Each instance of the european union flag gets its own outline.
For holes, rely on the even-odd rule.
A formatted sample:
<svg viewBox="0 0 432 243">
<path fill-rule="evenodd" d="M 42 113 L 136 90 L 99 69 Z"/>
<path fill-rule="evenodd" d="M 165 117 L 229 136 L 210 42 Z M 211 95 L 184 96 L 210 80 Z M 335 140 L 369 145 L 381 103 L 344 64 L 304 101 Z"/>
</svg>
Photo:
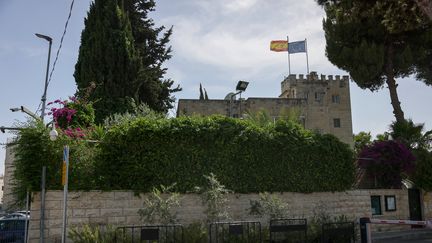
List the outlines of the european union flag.
<svg viewBox="0 0 432 243">
<path fill-rule="evenodd" d="M 292 42 L 288 43 L 288 51 L 290 54 L 302 52 L 306 52 L 306 42 L 304 41 L 295 41 L 297 42 Z"/>
</svg>

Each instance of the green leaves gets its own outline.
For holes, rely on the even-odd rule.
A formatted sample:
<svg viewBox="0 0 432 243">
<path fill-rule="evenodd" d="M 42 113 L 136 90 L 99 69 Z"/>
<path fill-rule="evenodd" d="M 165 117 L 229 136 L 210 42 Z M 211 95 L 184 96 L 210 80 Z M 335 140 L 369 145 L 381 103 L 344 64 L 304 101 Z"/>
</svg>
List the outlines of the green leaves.
<svg viewBox="0 0 432 243">
<path fill-rule="evenodd" d="M 111 124 L 105 132 L 102 127 L 96 127 L 91 134 L 101 142 L 95 144 L 77 140 L 72 140 L 63 135 L 56 142 L 49 141 L 48 130 L 41 124 L 31 126 L 21 131 L 16 147 L 16 163 L 17 193 L 24 199 L 26 188 L 37 191 L 40 186 L 40 172 L 43 165 L 48 165 L 48 173 L 47 189 L 61 189 L 60 176 L 62 157 L 62 146 L 68 144 L 70 147 L 70 190 L 133 190 L 137 192 L 151 192 L 155 186 L 176 184 L 176 191 L 185 193 L 194 191 L 194 187 L 205 185 L 207 179 L 202 176 L 213 173 L 221 184 L 238 193 L 291 191 L 296 192 L 339 191 L 350 189 L 354 181 L 354 166 L 352 152 L 348 145 L 341 142 L 333 136 L 315 134 L 290 121 L 281 121 L 261 127 L 250 121 L 235 119 L 221 116 L 201 117 L 184 117 L 169 119 L 150 116 L 127 119 L 115 124 Z"/>
<path fill-rule="evenodd" d="M 307 192 L 328 190 L 335 191 L 348 189 L 353 184 L 354 168 L 351 149 L 331 135 L 318 135 L 305 130 L 296 124 L 285 121 L 279 121 L 274 125 L 259 127 L 251 122 L 219 116 L 212 117 L 184 117 L 173 119 L 156 119 L 139 118 L 132 122 L 113 127 L 105 136 L 96 163 L 105 189 L 130 189 L 140 191 L 150 191 L 152 187 L 162 184 L 171 184 L 177 182 L 177 189 L 181 192 L 191 192 L 195 186 L 203 185 L 204 181 L 203 175 L 214 173 L 225 186 L 237 192 L 282 191 L 290 191 Z"/>
</svg>

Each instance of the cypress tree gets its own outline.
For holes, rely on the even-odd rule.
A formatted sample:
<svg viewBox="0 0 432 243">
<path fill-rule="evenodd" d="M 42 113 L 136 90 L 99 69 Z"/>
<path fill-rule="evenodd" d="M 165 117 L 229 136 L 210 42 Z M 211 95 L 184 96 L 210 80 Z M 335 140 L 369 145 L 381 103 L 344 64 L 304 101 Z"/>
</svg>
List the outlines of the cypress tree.
<svg viewBox="0 0 432 243">
<path fill-rule="evenodd" d="M 173 88 L 174 80 L 164 78 L 167 69 L 163 67 L 164 62 L 171 58 L 171 48 L 168 44 L 172 33 L 172 27 L 165 31 L 165 26 L 156 27 L 153 20 L 147 15 L 155 9 L 155 0 L 123 0 L 125 11 L 128 13 L 132 28 L 132 33 L 135 41 L 134 45 L 140 59 L 141 66 L 139 71 L 138 82 L 140 85 L 138 92 L 138 100 L 145 103 L 155 110 L 162 112 L 166 112 L 174 106 L 172 104 L 175 99 L 172 94 L 182 89 L 178 86 Z"/>
<path fill-rule="evenodd" d="M 326 55 L 331 62 L 340 68 L 349 72 L 354 82 L 361 88 L 373 91 L 379 89 L 387 83 L 394 114 L 397 122 L 405 122 L 404 116 L 397 93 L 396 78 L 402 78 L 416 73 L 416 79 L 432 85 L 432 23 L 413 1 L 403 0 L 316 0 L 325 6 L 326 16 L 323 22 L 326 40 Z"/>
<path fill-rule="evenodd" d="M 139 58 L 135 49 L 130 21 L 122 8 L 120 8 L 116 0 L 96 0 L 90 6 L 87 18 L 85 20 L 85 26 L 81 36 L 81 43 L 78 60 L 76 64 L 74 76 L 77 84 L 77 95 L 92 101 L 95 109 L 96 122 L 101 123 L 103 119 L 111 114 L 127 112 L 131 107 L 130 102 L 139 97 L 137 91 L 139 87 L 137 81 L 140 65 Z"/>
<path fill-rule="evenodd" d="M 199 89 L 200 93 L 199 100 L 204 100 L 204 96 L 202 86 L 200 82 L 200 88 Z"/>
</svg>

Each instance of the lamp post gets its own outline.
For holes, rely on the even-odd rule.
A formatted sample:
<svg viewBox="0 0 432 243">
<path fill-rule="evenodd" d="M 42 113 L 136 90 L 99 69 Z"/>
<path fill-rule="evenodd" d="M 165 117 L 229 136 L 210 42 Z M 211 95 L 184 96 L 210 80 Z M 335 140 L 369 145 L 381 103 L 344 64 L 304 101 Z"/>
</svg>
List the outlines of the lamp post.
<svg viewBox="0 0 432 243">
<path fill-rule="evenodd" d="M 241 105 L 242 101 L 241 98 L 241 93 L 245 91 L 249 83 L 249 82 L 244 81 L 240 80 L 240 82 L 239 80 L 236 86 L 236 91 L 239 91 L 234 95 L 239 94 L 239 100 L 240 102 L 239 107 L 239 117 L 242 118 L 242 114 Z"/>
<path fill-rule="evenodd" d="M 30 111 L 30 110 L 23 106 L 19 106 L 21 107 L 11 108 L 9 109 L 13 112 L 15 112 L 20 111 L 27 114 L 28 115 L 35 119 L 39 121 L 42 119 L 39 117 L 34 113 Z"/>
<path fill-rule="evenodd" d="M 42 103 L 41 119 L 43 122 L 44 118 L 46 105 L 46 98 L 48 83 L 48 76 L 50 64 L 50 59 L 52 42 L 52 38 L 48 36 L 36 33 L 35 35 L 39 38 L 43 39 L 49 42 L 49 47 L 47 64 L 46 75 L 45 80 L 44 91 L 43 95 L 41 99 Z"/>
</svg>

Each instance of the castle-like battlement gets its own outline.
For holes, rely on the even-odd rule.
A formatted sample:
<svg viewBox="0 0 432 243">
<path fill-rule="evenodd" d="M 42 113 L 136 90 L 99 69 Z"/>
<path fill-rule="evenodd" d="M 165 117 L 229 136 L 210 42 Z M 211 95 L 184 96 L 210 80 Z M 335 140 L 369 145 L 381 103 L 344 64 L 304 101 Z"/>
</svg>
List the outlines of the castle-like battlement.
<svg viewBox="0 0 432 243">
<path fill-rule="evenodd" d="M 315 72 L 311 72 L 311 73 L 305 76 L 304 74 L 299 74 L 297 77 L 297 74 L 291 74 L 287 77 L 284 79 L 283 83 L 288 82 L 292 83 L 297 82 L 320 82 L 318 81 L 322 82 L 343 81 L 349 81 L 349 76 L 347 75 L 343 75 L 342 77 L 339 75 L 334 75 L 336 76 L 330 75 L 323 75 L 317 76 L 319 75 Z"/>
</svg>

